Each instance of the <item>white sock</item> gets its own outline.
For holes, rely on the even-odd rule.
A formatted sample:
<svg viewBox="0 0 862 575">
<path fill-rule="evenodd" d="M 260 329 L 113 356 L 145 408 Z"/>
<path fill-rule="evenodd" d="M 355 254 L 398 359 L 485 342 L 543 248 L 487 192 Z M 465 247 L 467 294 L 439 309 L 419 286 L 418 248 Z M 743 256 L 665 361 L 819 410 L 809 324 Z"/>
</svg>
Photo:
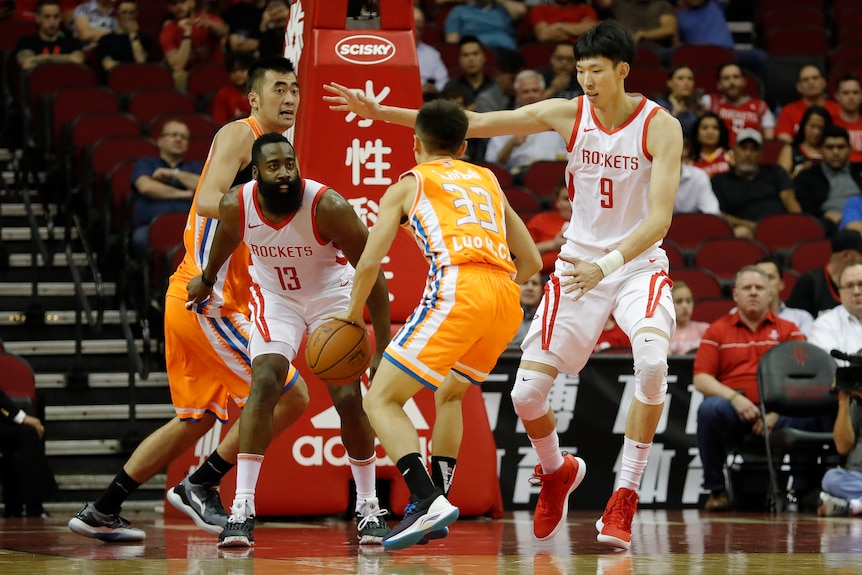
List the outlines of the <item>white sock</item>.
<svg viewBox="0 0 862 575">
<path fill-rule="evenodd" d="M 558 435 L 555 431 L 547 436 L 539 439 L 530 438 L 532 445 L 536 452 L 542 469 L 545 474 L 549 474 L 553 473 L 562 467 L 564 462 L 562 454 L 559 448 L 559 439 Z"/>
<path fill-rule="evenodd" d="M 243 512 L 246 517 L 237 517 L 240 519 L 255 516 L 255 493 L 256 485 L 264 458 L 263 455 L 244 453 L 237 454 L 237 469 L 236 492 L 233 506 L 232 507 L 232 517 L 234 513 L 234 508 Z"/>
<path fill-rule="evenodd" d="M 857 515 L 862 514 L 862 498 L 855 499 L 849 499 L 850 509 L 850 515 Z"/>
<path fill-rule="evenodd" d="M 355 511 L 358 515 L 363 511 L 365 500 L 377 497 L 376 490 L 376 454 L 365 460 L 357 460 L 349 458 L 350 467 L 354 481 L 356 485 L 356 500 Z"/>
<path fill-rule="evenodd" d="M 637 491 L 643 474 L 647 464 L 651 443 L 647 444 L 637 442 L 625 436 L 624 442 L 620 474 L 618 480 L 616 489 L 622 488 L 626 488 Z"/>
</svg>

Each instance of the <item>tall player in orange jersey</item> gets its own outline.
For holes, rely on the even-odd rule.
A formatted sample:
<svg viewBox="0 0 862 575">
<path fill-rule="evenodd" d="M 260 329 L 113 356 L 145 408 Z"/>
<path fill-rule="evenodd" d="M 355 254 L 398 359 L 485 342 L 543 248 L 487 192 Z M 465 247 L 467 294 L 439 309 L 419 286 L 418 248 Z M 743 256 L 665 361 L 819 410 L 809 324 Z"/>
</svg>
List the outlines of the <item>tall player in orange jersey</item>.
<svg viewBox="0 0 862 575">
<path fill-rule="evenodd" d="M 446 500 L 463 433 L 462 400 L 470 386 L 483 382 L 519 328 L 523 312 L 520 307 L 520 291 L 516 283 L 524 282 L 541 269 L 541 258 L 523 222 L 507 202 L 498 182 L 489 170 L 456 159 L 466 148 L 467 117 L 455 103 L 440 98 L 423 106 L 416 120 L 414 151 L 418 164 L 383 194 L 377 218 L 357 267 L 348 310 L 336 316 L 351 322 L 362 322 L 362 310 L 400 225 L 413 235 L 430 265 L 425 291 L 420 303 L 389 344 L 364 402 L 384 449 L 400 470 L 413 498 L 402 522 L 382 540 L 385 549 L 402 549 L 426 539 L 444 537 L 460 512 Z M 434 390 L 436 418 L 432 436 L 433 453 L 431 477 L 420 454 L 418 434 L 402 406 L 424 386 Z"/>
<path fill-rule="evenodd" d="M 248 397 L 251 369 L 247 351 L 249 330 L 249 279 L 246 254 L 238 254 L 222 268 L 208 304 L 189 311 L 186 307 L 186 283 L 199 275 L 216 227 L 219 201 L 235 182 L 249 180 L 252 142 L 268 131 L 283 131 L 292 127 L 299 102 L 299 87 L 292 63 L 282 57 L 257 62 L 249 71 L 251 117 L 226 124 L 215 137 L 195 195 L 184 235 L 185 257 L 170 279 L 165 305 L 165 338 L 167 371 L 176 417 L 144 439 L 105 491 L 70 520 L 69 527 L 78 534 L 107 541 L 140 541 L 147 535 L 119 515 L 123 501 L 142 483 L 146 481 L 190 447 L 212 427 L 217 419 L 226 422 L 229 398 L 242 407 Z M 221 504 L 217 487 L 222 477 L 235 465 L 239 444 L 239 426 L 235 424 L 215 451 L 198 470 L 168 492 L 168 500 L 191 517 L 199 527 L 214 534 L 220 534 L 229 517 Z M 289 375 L 275 414 L 276 434 L 296 420 L 309 403 L 306 385 L 294 369 Z"/>
<path fill-rule="evenodd" d="M 675 320 L 666 255 L 659 246 L 670 225 L 680 174 L 682 132 L 678 120 L 640 94 L 627 94 L 623 86 L 636 50 L 631 33 L 614 21 L 605 21 L 580 36 L 576 44 L 577 76 L 585 95 L 570 100 L 550 99 L 507 111 L 469 114 L 469 137 L 488 137 L 505 134 L 522 135 L 554 129 L 568 142 L 567 182 L 573 207 L 571 223 L 564 234 L 565 241 L 536 318 L 522 344 L 523 354 L 512 393 L 513 406 L 523 422 L 540 462 L 534 474 L 542 485 L 534 518 L 534 536 L 541 540 L 554 536 L 565 523 L 569 495 L 584 478 L 584 461 L 560 452 L 554 413 L 547 399 L 559 370 L 576 375 L 588 360 L 608 315 L 612 313 L 632 343 L 636 391 L 628 412 L 620 468 L 613 494 L 597 524 L 599 543 L 628 550 L 631 543 L 631 523 L 637 507 L 638 489 L 662 410 L 667 388 L 667 354 Z M 335 83 L 326 88 L 334 95 L 325 97 L 334 111 L 350 111 L 367 118 L 414 126 L 417 110 L 384 106 Z"/>
</svg>

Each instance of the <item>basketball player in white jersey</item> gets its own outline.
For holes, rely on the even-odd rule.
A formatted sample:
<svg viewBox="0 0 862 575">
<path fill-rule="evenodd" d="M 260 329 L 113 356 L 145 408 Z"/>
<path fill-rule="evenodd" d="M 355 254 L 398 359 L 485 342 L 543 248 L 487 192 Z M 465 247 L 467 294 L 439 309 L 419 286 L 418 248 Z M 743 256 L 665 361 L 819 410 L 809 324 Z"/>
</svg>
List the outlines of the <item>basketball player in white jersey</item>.
<svg viewBox="0 0 862 575">
<path fill-rule="evenodd" d="M 294 149 L 283 135 L 270 132 L 257 139 L 252 148 L 252 180 L 223 196 L 219 208 L 221 220 L 203 273 L 187 284 L 189 302 L 200 303 L 210 297 L 214 275 L 240 244 L 245 243 L 250 253 L 252 332 L 249 343 L 252 366 L 251 392 L 241 420 L 236 495 L 228 522 L 219 539 L 219 547 L 249 547 L 253 542 L 255 488 L 264 452 L 272 438 L 272 413 L 305 332 L 309 333 L 333 314 L 346 309 L 350 298 L 353 270 L 347 263 L 357 264 L 369 232 L 348 202 L 333 190 L 318 182 L 301 179 Z M 390 326 L 388 288 L 380 271 L 367 302 L 374 326 L 379 345 L 388 343 Z M 385 527 L 382 517 L 388 513 L 377 506 L 370 515 Z"/>
<path fill-rule="evenodd" d="M 580 484 L 586 471 L 583 460 L 560 452 L 555 419 L 547 397 L 559 371 L 577 374 L 587 362 L 607 316 L 612 313 L 632 342 L 636 390 L 627 418 L 621 468 L 613 494 L 597 524 L 598 541 L 616 548 L 629 549 L 631 540 L 631 524 L 637 505 L 637 492 L 666 395 L 667 353 L 675 322 L 666 254 L 659 246 L 670 225 L 680 171 L 682 132 L 678 120 L 642 95 L 625 93 L 624 84 L 636 49 L 630 32 L 615 22 L 606 20 L 579 37 L 576 44 L 577 76 L 585 95 L 571 100 L 549 99 L 508 111 L 469 114 L 469 136 L 482 138 L 505 134 L 523 135 L 552 129 L 568 142 L 567 185 L 573 206 L 571 222 L 564 234 L 566 238 L 536 317 L 522 345 L 523 355 L 511 396 L 516 411 L 523 422 L 540 461 L 535 474 L 542 486 L 534 518 L 534 534 L 539 540 L 554 536 L 565 523 L 569 494 Z M 413 127 L 417 110 L 383 106 L 342 86 L 331 84 L 326 87 L 333 95 L 325 97 L 335 111 L 351 111 L 365 117 Z"/>
</svg>

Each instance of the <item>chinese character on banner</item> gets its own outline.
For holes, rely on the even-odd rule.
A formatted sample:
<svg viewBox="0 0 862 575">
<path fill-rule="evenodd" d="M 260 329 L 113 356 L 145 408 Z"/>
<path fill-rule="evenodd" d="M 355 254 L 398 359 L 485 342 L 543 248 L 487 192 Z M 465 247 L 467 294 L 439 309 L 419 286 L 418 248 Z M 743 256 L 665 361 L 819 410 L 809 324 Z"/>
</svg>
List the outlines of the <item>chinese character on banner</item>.
<svg viewBox="0 0 862 575">
<path fill-rule="evenodd" d="M 364 95 L 378 104 L 382 104 L 386 97 L 390 94 L 391 90 L 390 86 L 384 86 L 379 94 L 374 94 L 374 89 L 373 80 L 366 80 L 365 86 Z M 369 127 L 373 124 L 373 120 L 362 118 L 357 124 L 360 128 L 365 128 Z M 351 112 L 346 115 L 345 120 L 348 124 L 358 117 L 355 113 Z M 355 89 L 354 92 L 362 93 L 362 90 Z"/>
<path fill-rule="evenodd" d="M 376 222 L 379 206 L 378 202 L 365 197 L 361 197 L 359 198 L 347 198 L 347 200 L 351 205 L 359 218 L 367 227 L 371 228 Z"/>
<path fill-rule="evenodd" d="M 345 165 L 351 167 L 352 185 L 388 185 L 392 184 L 392 178 L 384 176 L 384 171 L 391 167 L 391 163 L 384 160 L 386 156 L 392 153 L 392 147 L 384 146 L 382 139 L 378 138 L 372 141 L 366 141 L 363 147 L 358 138 L 354 138 L 350 146 L 346 151 Z M 373 172 L 372 176 L 362 177 L 362 168 Z"/>
</svg>

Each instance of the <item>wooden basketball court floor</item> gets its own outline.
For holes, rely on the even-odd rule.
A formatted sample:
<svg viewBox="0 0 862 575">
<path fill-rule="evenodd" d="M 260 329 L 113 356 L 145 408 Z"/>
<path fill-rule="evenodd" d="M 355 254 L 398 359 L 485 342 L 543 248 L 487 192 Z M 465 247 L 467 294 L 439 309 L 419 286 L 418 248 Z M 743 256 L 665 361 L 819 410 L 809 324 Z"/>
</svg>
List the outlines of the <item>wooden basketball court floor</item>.
<svg viewBox="0 0 862 575">
<path fill-rule="evenodd" d="M 354 523 L 337 519 L 302 522 L 267 521 L 255 529 L 256 546 L 249 550 L 219 551 L 215 537 L 197 529 L 190 521 L 164 519 L 158 514 L 130 514 L 129 520 L 147 532 L 147 540 L 139 544 L 109 544 L 77 536 L 66 528 L 67 515 L 43 519 L 0 519 L 0 575 L 48 574 L 65 575 L 163 574 L 180 575 L 548 575 L 591 574 L 599 575 L 676 574 L 862 574 L 862 518 L 821 518 L 805 514 L 708 514 L 695 510 L 673 511 L 643 510 L 636 515 L 631 552 L 615 552 L 595 542 L 595 512 L 574 511 L 569 514 L 566 528 L 550 541 L 535 541 L 529 512 L 508 513 L 502 520 L 466 519 L 454 523 L 448 538 L 396 552 L 356 544 Z"/>
</svg>

